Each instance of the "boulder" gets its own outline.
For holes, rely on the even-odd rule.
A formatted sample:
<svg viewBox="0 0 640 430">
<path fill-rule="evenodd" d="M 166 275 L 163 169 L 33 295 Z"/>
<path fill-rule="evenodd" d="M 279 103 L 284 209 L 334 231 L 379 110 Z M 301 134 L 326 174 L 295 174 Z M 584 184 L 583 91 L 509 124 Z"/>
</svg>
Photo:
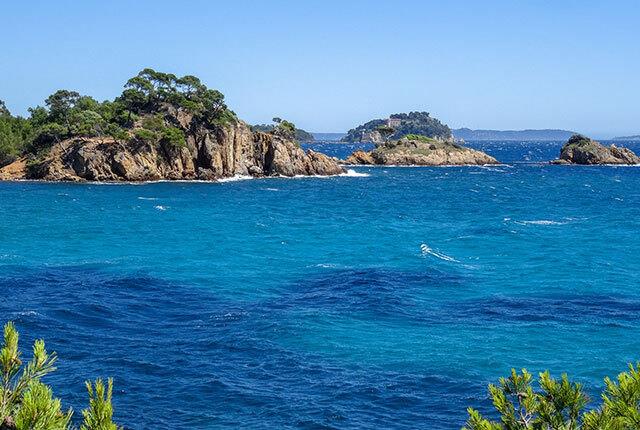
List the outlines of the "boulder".
<svg viewBox="0 0 640 430">
<path fill-rule="evenodd" d="M 613 145 L 607 147 L 596 141 L 584 136 L 576 134 L 572 136 L 562 148 L 559 159 L 551 161 L 554 164 L 570 164 L 593 165 L 613 164 L 620 165 L 631 165 L 640 164 L 640 158 L 632 151 L 626 148 Z"/>
</svg>

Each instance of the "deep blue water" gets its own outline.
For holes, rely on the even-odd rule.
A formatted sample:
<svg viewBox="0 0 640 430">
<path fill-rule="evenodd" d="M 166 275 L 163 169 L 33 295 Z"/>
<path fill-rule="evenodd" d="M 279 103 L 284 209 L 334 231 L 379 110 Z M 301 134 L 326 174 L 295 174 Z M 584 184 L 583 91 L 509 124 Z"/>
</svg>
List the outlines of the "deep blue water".
<svg viewBox="0 0 640 430">
<path fill-rule="evenodd" d="M 578 167 L 520 163 L 556 157 L 560 143 L 530 144 L 495 142 L 480 145 L 511 165 L 492 167 L 399 168 L 355 168 L 362 176 L 323 178 L 249 180 L 223 183 L 163 183 L 135 185 L 0 183 L 0 310 L 3 320 L 15 320 L 28 356 L 29 342 L 40 336 L 60 355 L 59 371 L 48 379 L 64 402 L 80 412 L 86 399 L 82 381 L 100 376 L 114 376 L 116 419 L 131 429 L 194 428 L 335 428 L 456 429 L 464 425 L 468 405 L 488 411 L 487 385 L 513 368 L 566 371 L 596 394 L 605 375 L 613 376 L 640 357 L 640 238 L 640 169 L 632 167 Z M 342 157 L 344 145 L 323 146 L 325 151 Z"/>
</svg>

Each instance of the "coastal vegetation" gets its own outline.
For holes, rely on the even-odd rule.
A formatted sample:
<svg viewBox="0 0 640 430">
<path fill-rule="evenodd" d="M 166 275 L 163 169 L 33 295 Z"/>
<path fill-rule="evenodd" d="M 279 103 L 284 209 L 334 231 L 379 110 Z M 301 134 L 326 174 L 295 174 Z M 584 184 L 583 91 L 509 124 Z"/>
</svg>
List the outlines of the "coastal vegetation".
<svg viewBox="0 0 640 430">
<path fill-rule="evenodd" d="M 411 112 L 409 113 L 399 113 L 390 115 L 389 119 L 375 119 L 349 130 L 346 136 L 341 139 L 345 142 L 351 142 L 372 141 L 377 143 L 377 135 L 386 140 L 400 139 L 410 134 L 422 135 L 428 137 L 438 137 L 444 139 L 452 138 L 451 129 L 439 120 L 430 116 L 429 112 Z"/>
<path fill-rule="evenodd" d="M 275 116 L 273 119 L 273 124 L 259 124 L 251 127 L 253 131 L 257 131 L 269 133 L 281 133 L 301 143 L 306 143 L 313 142 L 315 139 L 312 134 L 302 129 L 297 128 L 294 123 L 288 121 Z"/>
<path fill-rule="evenodd" d="M 296 141 L 309 141 L 309 135 L 290 122 L 274 117 L 275 124 L 262 131 L 260 126 L 253 130 L 227 107 L 222 93 L 203 84 L 197 77 L 189 75 L 181 77 L 147 68 L 128 80 L 121 95 L 112 100 L 100 102 L 91 97 L 69 90 L 59 90 L 46 99 L 43 106 L 31 108 L 26 118 L 11 115 L 4 103 L 0 104 L 0 180 L 39 179 L 58 181 L 121 181 L 174 180 L 212 180 L 239 175 L 263 176 L 330 175 L 343 173 L 343 169 L 333 160 L 322 154 L 302 150 Z"/>
<path fill-rule="evenodd" d="M 55 398 L 51 388 L 42 382 L 42 378 L 56 370 L 57 354 L 46 351 L 44 340 L 36 340 L 33 346 L 32 359 L 23 365 L 22 353 L 19 347 L 19 335 L 13 323 L 9 322 L 4 326 L 2 347 L 0 351 L 0 430 L 64 430 L 76 428 L 72 426 L 73 409 L 63 410 L 59 399 Z M 118 430 L 118 426 L 113 421 L 112 393 L 113 383 L 110 378 L 106 384 L 99 379 L 94 382 L 86 382 L 89 398 L 89 406 L 82 411 L 83 419 L 80 430 Z"/>
<path fill-rule="evenodd" d="M 41 157 L 56 143 L 75 137 L 99 138 L 108 137 L 121 142 L 140 140 L 152 143 L 166 143 L 173 146 L 184 146 L 184 135 L 175 124 L 169 124 L 161 113 L 172 107 L 187 112 L 202 122 L 212 126 L 221 125 L 235 119 L 235 114 L 225 105 L 223 93 L 206 87 L 195 75 L 179 77 L 170 73 L 163 73 L 147 68 L 128 80 L 121 95 L 113 100 L 100 102 L 89 96 L 68 90 L 58 90 L 46 99 L 43 106 L 37 106 L 29 109 L 29 116 L 25 118 L 12 116 L 4 103 L 0 101 L 0 166 L 10 163 L 20 156 Z"/>
<path fill-rule="evenodd" d="M 544 430 L 630 430 L 640 428 L 640 364 L 635 366 L 631 364 L 628 371 L 619 374 L 616 379 L 605 378 L 605 388 L 601 396 L 601 404 L 595 407 L 590 407 L 590 401 L 581 384 L 570 381 L 567 375 L 563 374 L 560 379 L 553 378 L 548 371 L 540 374 L 536 384 L 532 375 L 525 368 L 519 373 L 513 368 L 509 377 L 501 378 L 498 385 L 489 384 L 489 391 L 494 407 L 500 418 L 500 422 L 484 418 L 476 409 L 468 408 L 469 418 L 463 430 Z"/>
</svg>

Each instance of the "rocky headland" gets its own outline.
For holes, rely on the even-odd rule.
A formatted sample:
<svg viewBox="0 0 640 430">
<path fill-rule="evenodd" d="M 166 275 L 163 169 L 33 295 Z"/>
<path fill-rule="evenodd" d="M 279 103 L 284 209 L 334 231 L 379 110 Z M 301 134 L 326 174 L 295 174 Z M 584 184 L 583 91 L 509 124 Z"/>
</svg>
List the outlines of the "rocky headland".
<svg viewBox="0 0 640 430">
<path fill-rule="evenodd" d="M 36 179 L 55 181 L 142 181 L 165 180 L 214 180 L 241 175 L 257 177 L 311 175 L 336 175 L 346 172 L 334 159 L 315 151 L 304 151 L 295 139 L 294 125 L 285 121 L 268 132 L 253 130 L 225 106 L 221 93 L 207 88 L 194 76 L 179 77 L 146 69 L 127 83 L 122 96 L 113 101 L 99 103 L 90 97 L 66 90 L 58 91 L 46 100 L 46 107 L 33 108 L 31 118 L 3 117 L 14 129 L 24 125 L 25 131 L 22 146 L 4 155 L 4 165 L 0 170 L 0 180 Z"/>
<path fill-rule="evenodd" d="M 552 164 L 569 164 L 592 165 L 633 165 L 640 164 L 640 158 L 632 151 L 626 148 L 613 145 L 607 147 L 596 141 L 582 135 L 576 134 L 569 139 L 562 148 L 559 159 L 551 161 Z"/>
<path fill-rule="evenodd" d="M 438 139 L 415 135 L 408 135 L 396 141 L 390 141 L 380 145 L 370 152 L 356 151 L 345 160 L 345 164 L 368 165 L 404 165 L 427 166 L 458 165 L 476 165 L 499 164 L 497 160 L 483 152 L 462 146 L 450 139 Z"/>
</svg>

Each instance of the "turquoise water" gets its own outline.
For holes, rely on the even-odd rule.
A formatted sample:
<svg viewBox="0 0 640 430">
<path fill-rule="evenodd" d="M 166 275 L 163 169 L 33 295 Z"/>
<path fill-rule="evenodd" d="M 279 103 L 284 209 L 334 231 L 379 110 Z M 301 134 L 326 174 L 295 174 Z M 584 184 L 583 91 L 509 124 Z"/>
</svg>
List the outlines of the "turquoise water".
<svg viewBox="0 0 640 430">
<path fill-rule="evenodd" d="M 83 380 L 102 376 L 114 376 L 116 418 L 129 428 L 346 428 L 449 429 L 463 426 L 467 405 L 489 410 L 485 386 L 514 367 L 559 372 L 567 370 L 595 393 L 602 385 L 602 377 L 624 370 L 627 362 L 640 359 L 640 263 L 640 169 L 632 167 L 576 167 L 518 163 L 507 166 L 456 168 L 354 168 L 360 176 L 252 180 L 222 183 L 163 183 L 135 185 L 0 183 L 0 309 L 3 319 L 16 320 L 24 346 L 38 336 L 60 355 L 59 371 L 48 379 L 64 402 L 78 411 L 84 406 Z M 521 161 L 546 149 L 498 145 L 488 149 Z"/>
</svg>

